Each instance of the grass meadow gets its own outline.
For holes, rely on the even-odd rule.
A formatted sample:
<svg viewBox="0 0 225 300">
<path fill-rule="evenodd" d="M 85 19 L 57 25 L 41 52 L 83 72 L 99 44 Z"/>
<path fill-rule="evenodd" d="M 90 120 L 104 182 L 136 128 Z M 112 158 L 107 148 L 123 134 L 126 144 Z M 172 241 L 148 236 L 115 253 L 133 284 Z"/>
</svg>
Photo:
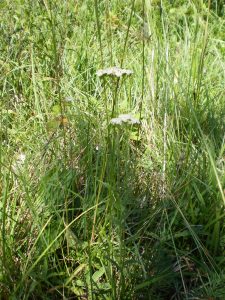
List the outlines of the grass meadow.
<svg viewBox="0 0 225 300">
<path fill-rule="evenodd" d="M 0 5 L 0 235 L 0 300 L 104 299 L 109 300 L 157 300 L 182 299 L 225 300 L 225 112 L 225 9 L 223 1 L 183 0 L 69 0 L 65 1 L 53 0 L 1 0 Z"/>
</svg>

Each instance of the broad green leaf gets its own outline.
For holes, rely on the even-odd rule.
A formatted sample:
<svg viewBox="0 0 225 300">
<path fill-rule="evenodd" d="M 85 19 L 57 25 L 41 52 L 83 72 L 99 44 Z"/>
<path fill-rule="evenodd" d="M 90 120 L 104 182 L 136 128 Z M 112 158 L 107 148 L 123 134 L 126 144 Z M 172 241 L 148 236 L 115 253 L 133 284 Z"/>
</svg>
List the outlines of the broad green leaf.
<svg viewBox="0 0 225 300">
<path fill-rule="evenodd" d="M 92 278 L 94 282 L 97 282 L 100 278 L 105 272 L 105 268 L 103 267 L 100 268 L 100 269 L 93 274 Z"/>
</svg>

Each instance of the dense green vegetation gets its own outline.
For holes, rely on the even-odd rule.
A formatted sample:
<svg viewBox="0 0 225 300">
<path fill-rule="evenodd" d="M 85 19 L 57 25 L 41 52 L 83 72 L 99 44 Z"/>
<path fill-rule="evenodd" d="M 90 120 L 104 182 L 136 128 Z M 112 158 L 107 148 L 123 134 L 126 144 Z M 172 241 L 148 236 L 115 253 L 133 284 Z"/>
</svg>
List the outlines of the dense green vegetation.
<svg viewBox="0 0 225 300">
<path fill-rule="evenodd" d="M 11 1 L 3 0 L 0 4 L 1 29 L 0 40 L 0 90 L 1 94 L 0 113 L 0 299 L 126 299 L 225 299 L 225 223 L 225 123 L 225 22 L 223 1 L 177 0 L 129 0 L 69 0 Z M 99 71 L 114 66 L 130 70 L 133 74 L 99 76 Z M 111 73 L 120 72 L 111 68 Z"/>
</svg>

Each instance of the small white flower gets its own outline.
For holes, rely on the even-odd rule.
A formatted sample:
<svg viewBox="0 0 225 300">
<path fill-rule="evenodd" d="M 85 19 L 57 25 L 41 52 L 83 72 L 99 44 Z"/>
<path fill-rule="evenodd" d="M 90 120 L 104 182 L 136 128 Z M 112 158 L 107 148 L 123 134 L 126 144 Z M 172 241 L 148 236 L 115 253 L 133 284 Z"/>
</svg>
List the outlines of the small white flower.
<svg viewBox="0 0 225 300">
<path fill-rule="evenodd" d="M 111 119 L 110 123 L 113 125 L 121 125 L 122 124 L 122 120 L 119 118 L 115 118 Z"/>
<path fill-rule="evenodd" d="M 128 114 L 122 114 L 120 115 L 116 118 L 111 119 L 110 123 L 113 125 L 121 125 L 123 124 L 136 125 L 140 124 L 140 121 L 133 117 L 132 115 Z"/>
<path fill-rule="evenodd" d="M 126 75 L 128 76 L 134 73 L 133 72 L 133 71 L 127 69 L 123 69 L 115 66 L 116 67 L 105 68 L 107 69 L 101 69 L 96 72 L 96 74 L 98 77 L 109 76 L 114 76 L 119 78 Z"/>
<path fill-rule="evenodd" d="M 17 162 L 21 162 L 19 163 L 24 164 L 26 157 L 26 155 L 22 153 L 21 152 L 18 156 Z"/>
<path fill-rule="evenodd" d="M 65 98 L 64 101 L 70 103 L 70 102 L 74 102 L 75 100 L 73 97 L 69 96 Z"/>
</svg>

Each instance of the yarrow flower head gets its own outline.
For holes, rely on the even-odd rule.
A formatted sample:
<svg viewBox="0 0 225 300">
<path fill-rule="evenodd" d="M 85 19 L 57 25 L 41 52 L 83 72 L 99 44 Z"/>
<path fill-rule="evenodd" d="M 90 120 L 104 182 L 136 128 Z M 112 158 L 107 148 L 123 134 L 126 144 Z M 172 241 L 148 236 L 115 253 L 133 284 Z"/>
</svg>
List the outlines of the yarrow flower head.
<svg viewBox="0 0 225 300">
<path fill-rule="evenodd" d="M 101 78 L 102 77 L 106 76 L 110 76 L 120 78 L 124 76 L 129 76 L 134 73 L 133 72 L 133 71 L 127 69 L 123 69 L 115 66 L 116 67 L 105 68 L 107 69 L 101 69 L 96 72 L 96 75 Z"/>
<path fill-rule="evenodd" d="M 122 114 L 120 115 L 116 118 L 112 118 L 110 122 L 113 125 L 121 125 L 125 124 L 134 125 L 139 125 L 140 123 L 140 121 L 132 116 L 133 115 L 127 114 Z"/>
</svg>

